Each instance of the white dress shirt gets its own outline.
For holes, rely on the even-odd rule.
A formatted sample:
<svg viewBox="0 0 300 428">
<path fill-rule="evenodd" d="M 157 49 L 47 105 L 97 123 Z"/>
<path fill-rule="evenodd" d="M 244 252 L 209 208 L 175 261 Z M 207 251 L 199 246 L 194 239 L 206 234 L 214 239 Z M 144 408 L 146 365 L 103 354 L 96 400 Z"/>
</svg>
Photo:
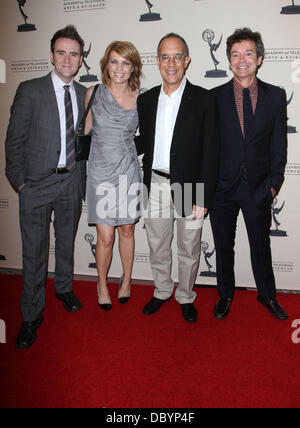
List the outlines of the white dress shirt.
<svg viewBox="0 0 300 428">
<path fill-rule="evenodd" d="M 58 165 L 58 168 L 64 168 L 66 165 L 66 127 L 65 106 L 64 99 L 65 95 L 65 91 L 64 86 L 66 85 L 57 75 L 53 70 L 51 75 L 53 83 L 57 101 L 59 113 L 60 120 L 61 140 L 61 150 L 60 157 Z M 70 87 L 70 92 L 72 101 L 72 105 L 74 122 L 74 126 L 75 128 L 77 123 L 78 117 L 78 107 L 76 94 L 73 80 L 68 84 Z"/>
<path fill-rule="evenodd" d="M 186 79 L 185 77 L 180 87 L 173 93 L 169 96 L 166 94 L 162 84 L 161 92 L 159 97 L 156 122 L 155 143 L 154 152 L 153 169 L 158 170 L 162 172 L 169 173 L 170 169 L 170 154 L 174 131 L 179 109 L 186 84 Z"/>
</svg>

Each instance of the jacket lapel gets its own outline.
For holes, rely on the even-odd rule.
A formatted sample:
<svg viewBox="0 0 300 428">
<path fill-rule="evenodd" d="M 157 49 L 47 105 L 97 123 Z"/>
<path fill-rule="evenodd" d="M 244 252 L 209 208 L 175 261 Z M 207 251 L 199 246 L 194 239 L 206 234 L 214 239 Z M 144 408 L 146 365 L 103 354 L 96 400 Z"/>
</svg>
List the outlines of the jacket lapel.
<svg viewBox="0 0 300 428">
<path fill-rule="evenodd" d="M 181 128 L 184 123 L 186 118 L 190 113 L 190 109 L 192 108 L 192 104 L 193 94 L 192 86 L 189 81 L 188 82 L 187 80 L 185 89 L 183 93 L 182 98 L 177 117 L 175 124 L 173 136 L 173 144 L 176 137 Z"/>
<path fill-rule="evenodd" d="M 148 110 L 149 130 L 149 135 L 151 135 L 151 157 L 153 157 L 154 151 L 155 139 L 156 127 L 156 123 L 158 104 L 160 94 L 161 90 L 161 86 L 160 86 L 153 88 L 153 97 L 152 97 L 148 106 Z"/>
<path fill-rule="evenodd" d="M 47 103 L 48 108 L 49 112 L 49 117 L 52 117 L 53 124 L 53 128 L 56 133 L 60 143 L 61 138 L 60 123 L 60 119 L 58 106 L 53 84 L 51 76 L 51 73 L 45 77 L 45 85 L 43 86 L 43 90 L 44 92 L 43 97 Z"/>
<path fill-rule="evenodd" d="M 269 98 L 267 95 L 267 89 L 263 82 L 261 80 L 257 79 L 258 83 L 258 97 L 256 110 L 253 122 L 251 129 L 249 133 L 248 142 L 250 142 L 253 135 L 255 135 L 257 127 L 261 120 L 261 118 L 264 113 L 268 107 L 267 106 L 269 102 Z"/>
</svg>

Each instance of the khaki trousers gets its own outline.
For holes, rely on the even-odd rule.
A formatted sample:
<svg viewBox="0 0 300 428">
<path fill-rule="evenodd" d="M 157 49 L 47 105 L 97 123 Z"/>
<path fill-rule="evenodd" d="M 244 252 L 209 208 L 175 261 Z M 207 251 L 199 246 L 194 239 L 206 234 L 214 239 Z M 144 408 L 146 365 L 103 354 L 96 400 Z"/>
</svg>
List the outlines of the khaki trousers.
<svg viewBox="0 0 300 428">
<path fill-rule="evenodd" d="M 198 220 L 193 220 L 189 217 L 185 218 L 179 217 L 175 211 L 173 201 L 171 195 L 171 188 L 169 180 L 156 174 L 153 171 L 152 176 L 151 191 L 149 201 L 149 205 L 145 217 L 145 223 L 150 251 L 150 261 L 156 289 L 153 296 L 164 301 L 171 297 L 174 291 L 174 282 L 171 277 L 172 267 L 172 243 L 174 235 L 174 227 L 175 221 L 177 226 L 178 270 L 179 283 L 175 293 L 175 299 L 179 304 L 193 303 L 196 298 L 196 294 L 193 290 L 199 265 L 201 250 L 201 239 L 203 223 L 204 219 Z"/>
</svg>

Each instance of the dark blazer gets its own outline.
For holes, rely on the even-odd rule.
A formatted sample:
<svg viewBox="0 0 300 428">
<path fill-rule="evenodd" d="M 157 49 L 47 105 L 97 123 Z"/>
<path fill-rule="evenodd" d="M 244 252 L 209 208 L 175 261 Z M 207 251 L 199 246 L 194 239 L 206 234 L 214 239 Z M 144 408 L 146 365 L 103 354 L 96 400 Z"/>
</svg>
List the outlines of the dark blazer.
<svg viewBox="0 0 300 428">
<path fill-rule="evenodd" d="M 208 91 L 187 81 L 186 87 L 183 95 L 174 130 L 170 160 L 170 178 L 171 184 L 178 183 L 183 187 L 185 183 L 191 183 L 193 188 L 192 203 L 185 215 L 191 214 L 193 204 L 199 205 L 196 196 L 196 183 L 204 183 L 205 192 L 204 199 L 205 208 L 212 208 L 219 166 L 219 144 L 217 118 L 217 111 L 215 97 Z M 161 86 L 158 86 L 139 96 L 137 104 L 138 108 L 140 125 L 140 136 L 136 138 L 136 143 L 138 154 L 143 154 L 144 181 L 150 195 L 152 168 L 154 151 L 157 109 Z"/>
<path fill-rule="evenodd" d="M 220 171 L 217 189 L 217 196 L 218 200 L 226 198 L 233 192 L 238 185 L 242 174 L 242 167 L 246 166 L 248 182 L 254 202 L 259 205 L 272 196 L 270 191 L 272 187 L 278 192 L 283 184 L 285 168 L 287 161 L 287 104 L 285 91 L 272 85 L 265 83 L 258 79 L 258 100 L 254 122 L 247 139 L 244 139 L 241 129 L 234 94 L 233 80 L 211 91 L 217 96 L 220 121 L 221 151 L 221 158 Z"/>
<path fill-rule="evenodd" d="M 11 110 L 11 116 L 7 132 L 6 143 L 6 173 L 11 183 L 16 190 L 28 180 L 38 182 L 49 176 L 57 166 L 59 161 L 61 146 L 61 138 L 59 112 L 55 93 L 50 72 L 50 74 L 44 77 L 24 82 L 20 84 L 17 90 Z M 84 112 L 84 101 L 86 88 L 74 81 L 74 85 L 77 97 L 78 105 L 78 124 Z M 86 177 L 86 162 L 81 162 L 79 167 L 81 175 L 82 192 L 83 196 L 85 195 Z"/>
</svg>

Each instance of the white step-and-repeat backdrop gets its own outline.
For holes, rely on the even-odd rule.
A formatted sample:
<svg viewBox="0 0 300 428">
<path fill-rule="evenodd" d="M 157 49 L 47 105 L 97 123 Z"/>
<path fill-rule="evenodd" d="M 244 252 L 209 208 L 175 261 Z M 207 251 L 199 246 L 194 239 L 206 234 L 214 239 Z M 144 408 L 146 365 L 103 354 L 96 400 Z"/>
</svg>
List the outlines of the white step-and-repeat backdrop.
<svg viewBox="0 0 300 428">
<path fill-rule="evenodd" d="M 168 32 L 177 32 L 186 39 L 190 47 L 192 62 L 187 74 L 191 82 L 209 89 L 227 82 L 232 77 L 226 56 L 226 39 L 237 28 L 246 26 L 262 33 L 267 52 L 264 64 L 259 73 L 261 79 L 286 89 L 288 100 L 289 130 L 289 154 L 284 187 L 274 202 L 273 209 L 272 237 L 273 263 L 279 289 L 300 290 L 300 189 L 300 31 L 300 0 L 150 0 L 90 0 L 1 0 L 0 7 L 1 24 L 0 29 L 1 42 L 0 61 L 0 268 L 21 268 L 21 245 L 18 218 L 18 197 L 10 186 L 5 176 L 5 163 L 4 144 L 10 109 L 17 86 L 22 81 L 42 76 L 53 70 L 49 58 L 50 40 L 55 31 L 69 24 L 74 24 L 86 43 L 85 62 L 76 79 L 88 87 L 94 85 L 99 77 L 99 62 L 107 45 L 115 39 L 133 41 L 141 54 L 144 65 L 143 88 L 148 89 L 160 83 L 160 76 L 155 63 L 155 54 L 158 41 Z M 76 274 L 96 275 L 94 255 L 96 240 L 95 229 L 88 226 L 86 208 L 84 207 L 76 245 Z M 236 246 L 236 275 L 238 286 L 255 287 L 250 264 L 249 248 L 244 223 L 240 217 Z M 197 283 L 216 285 L 214 244 L 208 219 L 205 223 L 202 241 L 203 250 Z M 149 253 L 143 219 L 137 225 L 134 279 L 153 280 L 149 262 Z M 116 243 L 114 257 L 110 272 L 111 277 L 120 277 L 122 269 Z M 49 272 L 54 270 L 54 236 L 51 228 L 52 237 L 49 262 Z M 176 234 L 174 244 L 174 280 L 177 281 Z M 219 63 L 215 73 L 214 56 Z"/>
</svg>

